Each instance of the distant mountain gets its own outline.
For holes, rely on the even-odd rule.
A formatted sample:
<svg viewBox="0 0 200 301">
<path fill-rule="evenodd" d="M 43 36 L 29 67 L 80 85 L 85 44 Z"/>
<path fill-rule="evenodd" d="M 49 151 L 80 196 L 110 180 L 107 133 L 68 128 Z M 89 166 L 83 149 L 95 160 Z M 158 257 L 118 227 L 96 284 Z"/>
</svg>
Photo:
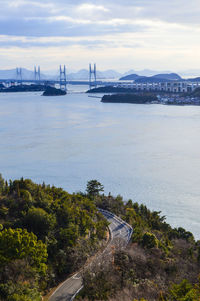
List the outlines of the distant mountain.
<svg viewBox="0 0 200 301">
<path fill-rule="evenodd" d="M 186 80 L 196 82 L 200 82 L 200 77 L 195 77 L 197 78 L 189 78 Z"/>
<path fill-rule="evenodd" d="M 168 80 L 180 80 L 182 79 L 178 74 L 174 73 L 170 73 L 168 74 L 157 74 L 153 76 L 152 77 L 152 78 L 156 78 Z"/>
<path fill-rule="evenodd" d="M 161 72 L 161 71 L 159 71 L 148 69 L 143 69 L 145 70 L 137 71 L 136 73 L 141 76 L 145 76 L 150 77 L 154 76 L 160 73 L 161 73 Z M 162 70 L 162 73 L 163 74 L 169 74 L 172 72 L 168 70 L 164 70 L 163 72 Z"/>
<path fill-rule="evenodd" d="M 121 75 L 120 73 L 114 70 L 98 71 L 97 69 L 97 78 L 98 80 L 105 79 L 118 79 Z M 67 74 L 67 79 L 70 80 L 88 80 L 89 78 L 89 71 L 87 69 L 83 69 L 76 72 L 75 72 Z"/>
<path fill-rule="evenodd" d="M 9 70 L 0 70 L 0 79 L 5 79 L 5 80 L 9 79 L 13 79 L 13 80 L 17 78 L 16 71 L 16 69 L 11 69 Z M 33 80 L 34 78 L 34 71 L 29 70 L 24 68 L 22 68 L 22 79 L 27 80 Z M 48 79 L 48 76 L 47 76 L 43 74 L 41 74 L 41 78 L 44 79 Z"/>
<path fill-rule="evenodd" d="M 97 68 L 97 80 L 106 80 L 111 79 L 115 80 L 119 78 L 123 80 L 137 80 L 141 81 L 144 79 L 148 78 L 148 81 L 152 82 L 152 80 L 158 81 L 158 79 L 173 80 L 179 80 L 182 78 L 178 74 L 165 71 L 161 72 L 163 73 L 157 71 L 146 69 L 140 71 L 130 70 L 123 74 L 112 69 L 99 72 Z M 69 72 L 67 68 L 67 80 L 89 80 L 89 73 L 88 69 L 82 69 L 78 71 Z M 11 69 L 9 70 L 0 70 L 0 79 L 16 79 L 16 69 Z M 59 80 L 59 70 L 55 71 L 41 73 L 41 79 L 50 80 Z M 30 80 L 34 79 L 34 71 L 22 68 L 22 78 L 26 80 Z"/>
<path fill-rule="evenodd" d="M 10 69 L 12 70 L 0 70 L 0 79 L 12 79 L 16 78 L 16 70 L 14 69 Z"/>
<path fill-rule="evenodd" d="M 187 70 L 182 70 L 178 72 L 182 77 L 187 78 L 200 77 L 200 69 L 189 69 Z"/>
<path fill-rule="evenodd" d="M 67 74 L 67 80 L 88 80 L 89 76 L 89 71 L 86 69 L 82 69 L 77 72 L 75 72 Z"/>
<path fill-rule="evenodd" d="M 134 69 L 130 70 L 129 71 L 124 73 L 123 76 L 123 77 L 128 75 L 135 74 L 136 74 L 140 76 L 150 77 L 158 74 L 161 73 L 161 71 L 151 70 L 152 69 L 136 70 L 132 70 Z M 163 74 L 167 74 L 172 72 L 168 70 L 167 70 L 163 71 L 162 72 Z"/>
<path fill-rule="evenodd" d="M 67 80 L 88 80 L 89 78 L 89 71 L 86 69 L 82 69 L 76 72 L 73 72 L 66 74 L 67 78 Z M 104 71 L 97 71 L 97 78 L 98 80 L 105 79 L 118 79 L 122 74 L 114 70 L 108 70 Z M 8 70 L 0 70 L 0 79 L 6 79 L 4 80 L 11 79 L 15 80 L 17 76 L 16 73 L 16 69 L 12 69 Z M 52 75 L 48 74 L 41 73 L 41 79 L 50 80 L 59 80 L 59 71 L 55 72 L 51 71 Z M 34 78 L 34 71 L 29 70 L 24 68 L 22 68 L 22 79 L 27 80 L 33 80 Z"/>
<path fill-rule="evenodd" d="M 122 74 L 123 78 L 124 77 L 128 75 L 135 74 L 137 73 L 138 75 L 138 72 L 132 69 Z"/>
<path fill-rule="evenodd" d="M 134 80 L 134 81 L 138 79 L 139 77 L 140 79 L 140 76 L 136 74 L 131 74 L 120 78 L 120 80 Z"/>
<path fill-rule="evenodd" d="M 104 78 L 109 79 L 117 79 L 121 77 L 122 75 L 122 74 L 116 71 L 111 69 L 112 70 L 101 71 L 103 72 L 101 72 L 104 77 Z"/>
<path fill-rule="evenodd" d="M 165 82 L 167 79 L 167 81 L 182 80 L 182 79 L 178 74 L 174 73 L 170 73 L 166 74 L 157 74 L 153 76 L 149 77 L 145 76 L 140 76 L 136 74 L 127 75 L 127 76 L 120 78 L 120 80 L 134 80 L 134 81 L 139 83 L 146 82 Z"/>
</svg>

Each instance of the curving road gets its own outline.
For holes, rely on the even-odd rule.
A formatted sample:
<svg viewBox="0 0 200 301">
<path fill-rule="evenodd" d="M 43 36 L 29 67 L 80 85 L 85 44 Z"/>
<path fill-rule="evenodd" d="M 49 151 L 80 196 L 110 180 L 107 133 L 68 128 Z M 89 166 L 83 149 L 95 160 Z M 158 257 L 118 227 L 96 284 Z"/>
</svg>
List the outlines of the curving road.
<svg viewBox="0 0 200 301">
<path fill-rule="evenodd" d="M 111 237 L 110 241 L 108 245 L 104 251 L 104 255 L 107 253 L 110 257 L 111 251 L 111 246 L 115 245 L 119 241 L 123 242 L 123 246 L 120 247 L 124 247 L 127 245 L 130 240 L 133 230 L 131 226 L 112 213 L 105 210 L 99 209 L 99 210 L 105 217 L 109 222 L 110 224 L 109 226 Z M 69 301 L 74 299 L 74 298 L 77 294 L 82 288 L 82 280 L 81 273 L 77 273 L 67 280 L 61 284 L 51 296 L 48 301 Z M 101 259 L 101 254 L 97 259 Z"/>
</svg>

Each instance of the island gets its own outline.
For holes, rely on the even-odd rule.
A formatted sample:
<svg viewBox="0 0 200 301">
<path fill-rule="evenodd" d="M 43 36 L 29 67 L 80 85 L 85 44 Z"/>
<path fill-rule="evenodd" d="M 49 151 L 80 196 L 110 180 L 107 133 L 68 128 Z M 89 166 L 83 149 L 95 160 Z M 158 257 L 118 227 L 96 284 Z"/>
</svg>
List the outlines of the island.
<svg viewBox="0 0 200 301">
<path fill-rule="evenodd" d="M 47 86 L 45 92 L 44 90 L 43 96 L 60 96 L 68 94 L 66 92 L 66 91 L 59 89 L 49 86 Z"/>
<path fill-rule="evenodd" d="M 101 102 L 106 103 L 124 103 L 141 104 L 154 103 L 158 103 L 158 99 L 156 95 L 152 93 L 135 94 L 131 93 L 133 94 L 120 94 L 104 95 L 102 98 Z"/>
<path fill-rule="evenodd" d="M 136 91 L 136 89 L 134 88 L 126 88 L 122 87 L 108 86 L 101 86 L 103 87 L 99 87 L 88 90 L 86 93 L 132 93 Z"/>
<path fill-rule="evenodd" d="M 21 85 L 13 85 L 7 88 L 5 86 L 1 85 L 0 88 L 0 92 L 4 93 L 11 92 L 38 92 L 43 91 L 47 88 L 46 87 L 45 85 L 35 84 L 26 85 L 28 84 L 23 84 Z"/>
</svg>

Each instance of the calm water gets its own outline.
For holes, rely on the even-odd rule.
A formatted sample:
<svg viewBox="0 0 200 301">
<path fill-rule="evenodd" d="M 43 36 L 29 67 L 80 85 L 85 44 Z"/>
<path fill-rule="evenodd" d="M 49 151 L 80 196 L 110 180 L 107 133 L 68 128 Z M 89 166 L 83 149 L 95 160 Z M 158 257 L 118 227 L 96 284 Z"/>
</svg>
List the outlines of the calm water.
<svg viewBox="0 0 200 301">
<path fill-rule="evenodd" d="M 200 107 L 188 106 L 183 107 L 154 105 L 108 104 L 101 103 L 100 99 L 90 98 L 84 94 L 71 94 L 61 97 L 41 97 L 39 93 L 17 93 L 15 94 L 0 94 L 0 171 L 6 179 L 27 177 L 39 183 L 44 182 L 60 186 L 71 192 L 80 190 L 84 191 L 88 180 L 97 179 L 104 184 L 106 192 L 123 195 L 125 199 L 129 198 L 144 203 L 153 210 L 161 210 L 173 226 L 182 226 L 194 233 L 196 237 L 200 240 Z"/>
</svg>

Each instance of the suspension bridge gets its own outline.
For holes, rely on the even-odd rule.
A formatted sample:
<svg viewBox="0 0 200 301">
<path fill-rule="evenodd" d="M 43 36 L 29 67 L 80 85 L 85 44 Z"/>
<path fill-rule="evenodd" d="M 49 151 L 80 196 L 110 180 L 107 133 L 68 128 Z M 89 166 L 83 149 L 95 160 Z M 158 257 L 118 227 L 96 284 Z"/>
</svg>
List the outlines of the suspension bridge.
<svg viewBox="0 0 200 301">
<path fill-rule="evenodd" d="M 58 85 L 61 89 L 67 91 L 67 85 L 70 84 L 84 84 L 89 85 L 90 88 L 95 87 L 102 84 L 102 81 L 97 81 L 97 71 L 96 64 L 92 65 L 93 64 L 89 64 L 89 67 L 88 80 L 84 81 L 78 80 L 68 80 L 67 77 L 67 72 L 66 65 L 60 65 L 59 70 L 59 74 L 52 79 L 43 78 L 40 66 L 34 66 L 33 77 L 28 79 L 23 76 L 23 70 L 21 67 L 17 67 L 16 70 L 15 74 L 13 78 L 7 79 L 0 79 L 0 82 L 5 84 L 8 87 L 12 85 L 32 84 L 39 85 L 47 85 L 54 86 Z"/>
</svg>

